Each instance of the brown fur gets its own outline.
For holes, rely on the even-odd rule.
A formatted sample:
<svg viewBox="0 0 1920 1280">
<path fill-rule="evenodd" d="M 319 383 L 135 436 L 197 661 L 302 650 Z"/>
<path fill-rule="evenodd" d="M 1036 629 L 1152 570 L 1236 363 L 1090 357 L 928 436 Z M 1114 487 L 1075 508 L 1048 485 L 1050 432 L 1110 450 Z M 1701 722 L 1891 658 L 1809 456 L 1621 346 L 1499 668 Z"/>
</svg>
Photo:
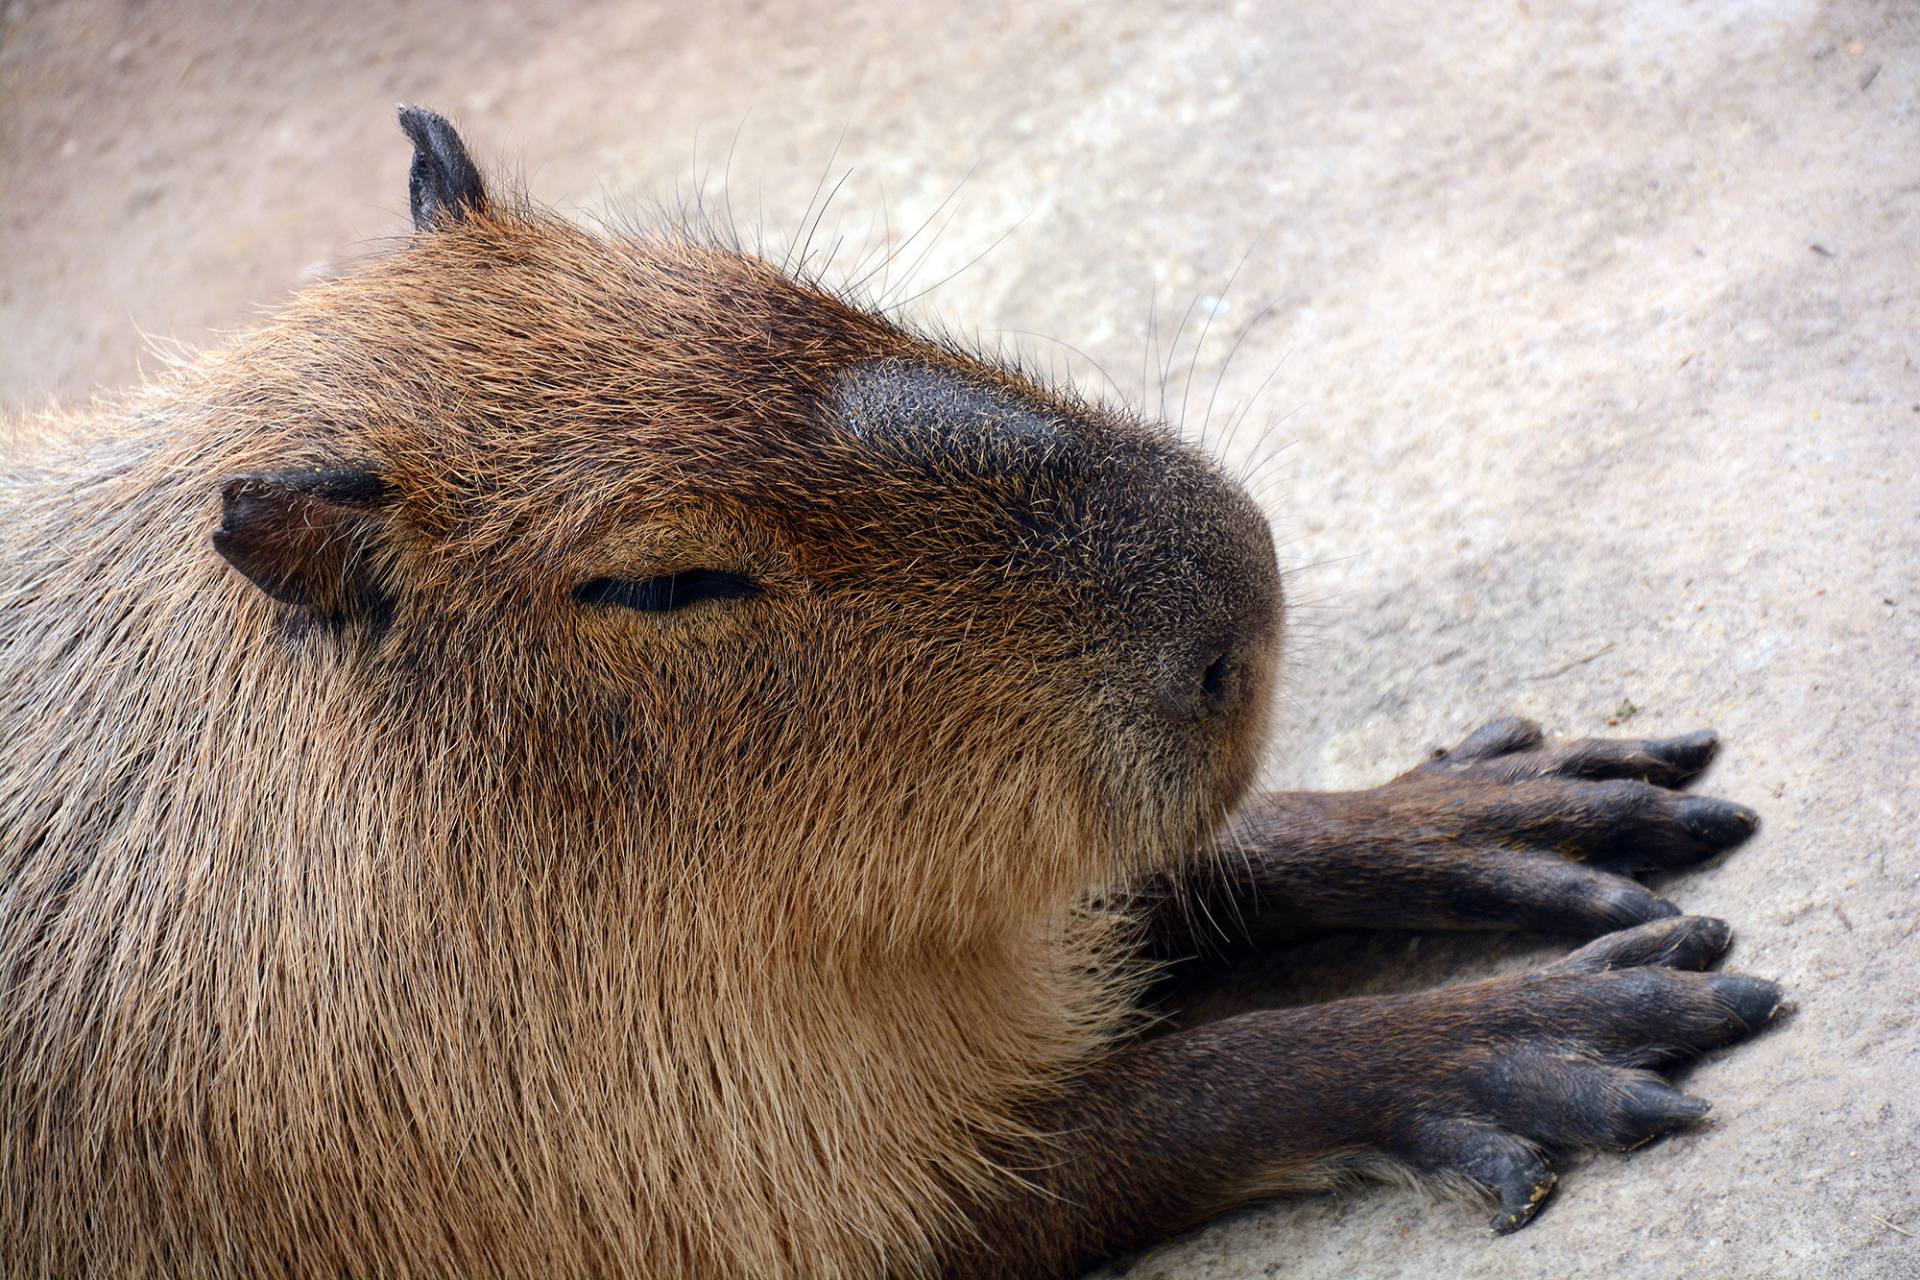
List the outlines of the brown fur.
<svg viewBox="0 0 1920 1280">
<path fill-rule="evenodd" d="M 596 235 L 514 200 L 489 199 L 450 126 L 409 108 L 415 238 L 360 271 L 297 297 L 274 322 L 114 403 L 16 425 L 0 478 L 0 1275 L 751 1276 L 1065 1274 L 1259 1196 L 1370 1175 L 1417 1177 L 1499 1199 L 1502 1231 L 1527 1222 L 1552 1184 L 1552 1148 L 1637 1143 L 1702 1111 L 1646 1068 L 1746 1033 L 1779 1004 L 1772 983 L 1700 972 L 1728 939 L 1621 873 L 1695 863 L 1752 832 L 1750 810 L 1675 791 L 1712 757 L 1713 737 L 1544 745 L 1535 726 L 1503 720 L 1385 787 L 1343 796 L 1258 796 L 1222 826 L 1248 785 L 1265 730 L 1282 604 L 1266 522 L 1212 462 L 1158 426 L 1040 385 L 698 234 Z M 1609 935 L 1543 973 L 1439 992 L 1240 1016 L 1154 1038 L 1140 1036 L 1141 939 L 1173 957 L 1210 943 L 1229 926 L 1515 928 Z M 594 586 L 697 571 L 758 590 L 669 612 L 607 603 Z"/>
<path fill-rule="evenodd" d="M 1264 699 L 1198 746 L 1140 729 L 1136 673 L 1156 645 L 1118 583 L 1070 560 L 1103 557 L 1123 574 L 1168 520 L 1195 530 L 1250 518 L 1207 463 L 1157 430 L 1043 390 L 693 235 L 599 236 L 525 206 L 497 201 L 293 302 L 268 326 L 119 402 L 19 431 L 0 492 L 0 966 L 10 994 L 0 1021 L 0 1272 L 854 1275 L 921 1269 L 954 1226 L 954 1196 L 991 1178 L 1029 1103 L 1113 1034 L 1128 990 L 1084 891 L 1203 835 L 1250 774 Z M 366 466 L 399 496 L 366 536 L 386 619 L 290 609 L 255 590 L 210 549 L 221 483 L 233 475 Z M 1085 479 L 1017 480 L 958 455 L 933 475 L 877 451 L 824 410 L 848 370 L 887 359 L 931 365 L 1071 426 Z M 749 567 L 769 589 L 740 608 L 650 619 L 573 602 L 580 581 L 710 563 Z M 1066 551 L 1044 559 L 1005 511 L 1055 499 L 1072 514 Z"/>
</svg>

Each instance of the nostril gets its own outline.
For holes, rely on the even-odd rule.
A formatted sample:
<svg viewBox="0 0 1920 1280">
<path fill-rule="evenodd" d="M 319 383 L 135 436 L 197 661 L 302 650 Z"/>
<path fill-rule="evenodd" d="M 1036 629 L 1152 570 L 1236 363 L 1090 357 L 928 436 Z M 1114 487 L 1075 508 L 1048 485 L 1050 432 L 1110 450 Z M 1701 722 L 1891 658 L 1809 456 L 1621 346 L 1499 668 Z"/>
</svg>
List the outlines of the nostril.
<svg viewBox="0 0 1920 1280">
<path fill-rule="evenodd" d="M 1235 645 L 1228 644 L 1188 654 L 1167 676 L 1154 695 L 1157 708 L 1170 720 L 1184 724 L 1212 718 L 1229 708 L 1241 695 L 1240 656 Z"/>
<path fill-rule="evenodd" d="M 1225 697 L 1232 670 L 1232 654 L 1230 650 L 1222 652 L 1208 664 L 1201 676 L 1201 689 L 1209 704 L 1219 704 Z"/>
</svg>

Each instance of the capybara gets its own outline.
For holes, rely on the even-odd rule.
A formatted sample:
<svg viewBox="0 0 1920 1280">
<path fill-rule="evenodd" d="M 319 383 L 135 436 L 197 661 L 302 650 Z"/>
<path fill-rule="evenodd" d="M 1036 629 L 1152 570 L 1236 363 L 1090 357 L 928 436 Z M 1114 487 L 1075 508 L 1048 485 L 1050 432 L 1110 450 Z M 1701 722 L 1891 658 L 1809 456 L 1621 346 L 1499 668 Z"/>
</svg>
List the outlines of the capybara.
<svg viewBox="0 0 1920 1280">
<path fill-rule="evenodd" d="M 296 296 L 259 329 L 113 400 L 8 426 L 0 505 L 0 1264 L 5 1276 L 1062 1276 L 1254 1199 L 1369 1176 L 1418 1177 L 1489 1199 L 1501 1230 L 1525 1224 L 1552 1186 L 1555 1152 L 1634 1145 L 1705 1110 L 1652 1070 L 1765 1023 L 1780 997 L 1764 979 L 1702 972 L 1729 940 L 1721 922 L 1682 915 L 1631 873 L 1693 863 L 1748 836 L 1752 811 L 1676 789 L 1707 765 L 1714 737 L 1548 743 L 1530 723 L 1502 719 L 1378 789 L 1335 795 L 1251 794 L 1283 632 L 1282 580 L 1266 520 L 1213 459 L 1166 427 L 908 329 L 850 292 L 785 273 L 702 224 L 629 235 L 584 230 L 489 182 L 444 119 L 410 107 L 412 235 L 390 251 Z M 1230 934 L 1339 927 L 1548 930 L 1588 943 L 1558 963 L 1475 985 L 1225 1017 L 1172 1031 L 1143 1015 L 1150 977 Z"/>
</svg>

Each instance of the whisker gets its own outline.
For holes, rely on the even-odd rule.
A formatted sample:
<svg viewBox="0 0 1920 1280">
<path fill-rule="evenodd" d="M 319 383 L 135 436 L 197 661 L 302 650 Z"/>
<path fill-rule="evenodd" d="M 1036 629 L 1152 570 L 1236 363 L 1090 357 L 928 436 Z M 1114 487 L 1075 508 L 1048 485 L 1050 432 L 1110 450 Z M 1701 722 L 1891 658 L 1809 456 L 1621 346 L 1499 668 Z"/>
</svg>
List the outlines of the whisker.
<svg viewBox="0 0 1920 1280">
<path fill-rule="evenodd" d="M 882 310 L 891 310 L 894 305 L 893 300 L 903 291 L 911 287 L 918 273 L 933 252 L 959 212 L 958 205 L 950 210 L 935 229 L 913 261 L 909 264 L 897 285 L 892 286 L 888 294 L 882 296 L 880 305 Z"/>
<path fill-rule="evenodd" d="M 958 195 L 980 166 L 981 161 L 976 161 L 965 174 L 908 237 L 883 258 L 873 271 L 889 271 L 892 265 L 934 221 Z M 849 287 L 855 290 L 863 289 L 871 275 L 872 271 L 851 283 Z M 889 286 L 884 279 L 880 295 L 884 297 Z"/>
<path fill-rule="evenodd" d="M 1227 436 L 1221 448 L 1221 456 L 1230 456 L 1233 442 L 1237 437 L 1240 426 L 1258 403 L 1261 396 L 1289 359 L 1294 349 L 1289 348 L 1261 382 L 1243 408 L 1230 420 Z"/>
<path fill-rule="evenodd" d="M 881 203 L 882 236 L 877 244 L 871 244 L 851 269 L 850 280 L 864 280 L 867 276 L 866 268 L 876 252 L 885 253 L 890 251 L 889 247 L 892 237 L 889 202 L 883 178 L 878 184 Z M 847 283 L 841 287 L 850 297 L 857 291 L 857 284 Z"/>
<path fill-rule="evenodd" d="M 1214 387 L 1208 398 L 1201 431 L 1201 440 L 1204 445 L 1218 394 L 1230 370 L 1235 357 L 1254 327 L 1279 307 L 1281 301 L 1275 301 L 1262 308 L 1241 330 L 1236 338 L 1216 379 Z"/>
<path fill-rule="evenodd" d="M 1180 428 L 1184 434 L 1188 399 L 1195 370 L 1213 321 L 1225 307 L 1233 286 L 1258 243 L 1272 224 L 1271 220 L 1250 242 L 1228 277 L 1207 316 L 1195 345 L 1180 403 Z M 1205 447 L 1205 421 L 1199 443 Z"/>
<path fill-rule="evenodd" d="M 742 247 L 731 199 L 731 171 L 738 144 L 749 115 L 744 112 L 731 138 L 723 170 L 722 195 L 722 205 L 728 229 L 729 247 L 738 253 Z"/>
<path fill-rule="evenodd" d="M 800 240 L 801 233 L 805 228 L 835 163 L 840 149 L 845 139 L 850 122 L 843 125 L 794 233 L 789 242 L 789 248 L 780 265 L 784 272 L 790 265 L 793 245 Z"/>
<path fill-rule="evenodd" d="M 819 211 L 807 233 L 805 242 L 801 247 L 801 258 L 794 273 L 811 278 L 816 274 L 809 271 L 808 266 L 811 256 L 811 244 L 838 192 L 854 171 L 850 168 L 834 184 L 827 194 L 825 201 L 821 203 Z"/>
<path fill-rule="evenodd" d="M 1026 329 L 1006 329 L 999 332 L 1035 338 L 1054 343 L 1065 348 L 1093 367 L 1101 376 L 1105 383 L 1112 391 L 1122 407 L 1127 407 L 1127 401 L 1123 390 L 1112 377 L 1105 367 L 1079 347 L 1071 343 L 1048 334 Z M 1071 368 L 1069 368 L 1069 378 L 1071 378 Z"/>
<path fill-rule="evenodd" d="M 1270 421 L 1263 429 L 1248 452 L 1248 461 L 1243 467 L 1239 482 L 1246 486 L 1252 485 L 1256 478 L 1262 478 L 1275 461 L 1283 457 L 1295 442 L 1288 440 L 1262 457 L 1258 452 L 1259 446 L 1279 428 L 1283 426 L 1307 406 L 1303 402 L 1277 419 Z"/>
<path fill-rule="evenodd" d="M 1157 280 L 1150 278 L 1150 294 L 1148 323 L 1143 342 L 1139 400 L 1140 412 L 1145 416 L 1147 403 L 1146 392 L 1148 381 L 1148 371 L 1150 358 L 1157 352 L 1156 335 Z"/>
<path fill-rule="evenodd" d="M 1195 294 L 1185 311 L 1169 346 L 1160 382 L 1159 407 L 1159 415 L 1163 423 L 1167 418 L 1166 388 L 1171 376 L 1171 368 L 1177 356 L 1178 345 L 1193 312 L 1198 303 L 1199 295 Z"/>
<path fill-rule="evenodd" d="M 959 268 L 927 287 L 891 305 L 889 309 L 902 308 L 931 293 L 959 276 L 986 257 L 1023 225 L 1029 215 L 1025 214 L 1005 229 L 994 241 Z"/>
</svg>

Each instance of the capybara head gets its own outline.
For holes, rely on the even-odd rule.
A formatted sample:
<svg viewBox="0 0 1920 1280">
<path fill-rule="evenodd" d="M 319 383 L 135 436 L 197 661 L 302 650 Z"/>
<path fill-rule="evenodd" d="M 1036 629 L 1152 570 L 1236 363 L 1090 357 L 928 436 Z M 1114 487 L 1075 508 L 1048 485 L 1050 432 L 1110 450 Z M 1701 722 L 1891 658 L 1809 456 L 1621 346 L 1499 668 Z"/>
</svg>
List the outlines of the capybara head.
<svg viewBox="0 0 1920 1280">
<path fill-rule="evenodd" d="M 588 231 L 489 189 L 444 120 L 411 109 L 413 236 L 401 247 L 303 293 L 264 327 L 94 411 L 40 423 L 0 480 L 0 1005 L 0 1270 L 39 1274 L 913 1274 L 1034 1129 L 1024 1104 L 1061 1083 L 1132 1017 L 1123 914 L 1089 905 L 1103 887 L 1202 838 L 1248 783 L 1262 734 L 1282 608 L 1269 530 L 1212 461 L 1162 427 L 1043 385 L 690 228 L 626 235 Z"/>
<path fill-rule="evenodd" d="M 726 879 L 782 917 L 837 937 L 956 927 L 1005 916 L 1008 900 L 1041 904 L 1204 833 L 1249 781 L 1264 723 L 1282 605 L 1269 530 L 1251 501 L 1204 455 L 1161 426 L 1037 383 L 692 231 L 598 234 L 489 193 L 450 126 L 412 109 L 414 239 L 403 249 L 309 293 L 235 353 L 232 453 L 215 547 L 239 572 L 243 626 L 361 692 L 378 722 L 475 758 L 450 839 L 480 848 L 527 848 L 582 875 L 637 858 L 682 884 Z"/>
</svg>

